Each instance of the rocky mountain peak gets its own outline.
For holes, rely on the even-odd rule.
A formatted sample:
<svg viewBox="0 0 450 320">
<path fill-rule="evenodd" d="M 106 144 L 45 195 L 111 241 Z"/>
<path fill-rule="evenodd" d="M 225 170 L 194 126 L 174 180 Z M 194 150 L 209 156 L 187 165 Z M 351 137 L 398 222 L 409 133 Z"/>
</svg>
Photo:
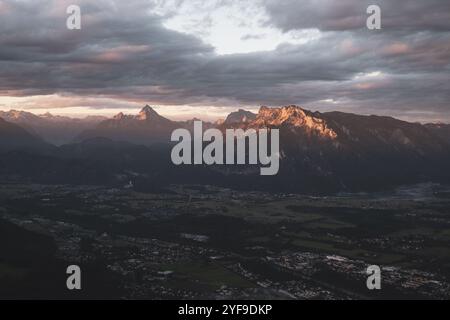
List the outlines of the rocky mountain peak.
<svg viewBox="0 0 450 320">
<path fill-rule="evenodd" d="M 148 105 L 146 105 L 139 113 L 137 116 L 137 119 L 140 120 L 150 120 L 151 118 L 160 117 L 159 115 L 153 108 Z"/>
<path fill-rule="evenodd" d="M 313 113 L 298 106 L 292 105 L 278 108 L 261 107 L 255 121 L 254 120 L 255 125 L 262 127 L 262 126 L 279 127 L 283 125 L 303 129 L 309 133 L 313 133 L 321 137 L 333 139 L 337 138 L 337 134 L 328 125 L 324 119 L 320 117 L 320 113 Z"/>
<path fill-rule="evenodd" d="M 43 114 L 42 113 L 41 117 L 46 118 L 53 118 L 54 116 L 49 112 L 47 112 Z"/>
<path fill-rule="evenodd" d="M 250 122 L 256 119 L 256 114 L 253 113 L 249 111 L 247 111 L 243 109 L 239 109 L 239 110 L 228 115 L 228 116 L 224 122 L 225 124 L 229 124 L 244 123 Z"/>
<path fill-rule="evenodd" d="M 120 120 L 124 119 L 125 116 L 123 112 L 121 112 L 119 113 L 112 118 L 115 120 Z"/>
<path fill-rule="evenodd" d="M 23 111 L 15 110 L 11 110 L 9 111 L 0 111 L 0 117 L 4 118 L 6 120 L 11 122 L 16 123 L 23 121 L 27 121 L 34 122 L 39 120 L 40 118 L 32 113 Z"/>
</svg>

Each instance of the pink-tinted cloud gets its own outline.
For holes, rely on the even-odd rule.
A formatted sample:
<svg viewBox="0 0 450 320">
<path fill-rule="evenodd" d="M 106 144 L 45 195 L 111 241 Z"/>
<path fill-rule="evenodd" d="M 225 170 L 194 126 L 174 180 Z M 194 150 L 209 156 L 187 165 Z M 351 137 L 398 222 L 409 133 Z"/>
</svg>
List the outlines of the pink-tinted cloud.
<svg viewBox="0 0 450 320">
<path fill-rule="evenodd" d="M 400 55 L 409 53 L 413 50 L 411 48 L 408 44 L 404 43 L 399 42 L 392 44 L 388 45 L 383 48 L 382 49 L 382 53 L 386 55 Z"/>
</svg>

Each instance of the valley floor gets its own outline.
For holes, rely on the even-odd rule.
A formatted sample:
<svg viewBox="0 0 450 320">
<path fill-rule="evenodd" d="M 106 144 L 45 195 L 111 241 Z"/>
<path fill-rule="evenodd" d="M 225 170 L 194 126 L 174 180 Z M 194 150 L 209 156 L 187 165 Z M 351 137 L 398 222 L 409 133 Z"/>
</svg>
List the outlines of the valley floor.
<svg viewBox="0 0 450 320">
<path fill-rule="evenodd" d="M 122 189 L 89 186 L 1 184 L 0 192 L 0 298 L 56 298 L 195 299 L 399 299 L 407 298 L 450 299 L 450 192 L 437 185 L 424 185 L 398 189 L 395 193 L 343 195 L 331 197 L 314 197 L 290 194 L 274 194 L 236 191 L 209 186 L 175 185 L 158 194 L 138 193 L 127 187 Z M 72 264 L 80 265 L 83 271 L 82 292 L 69 292 L 66 288 L 66 267 Z M 382 268 L 382 290 L 371 291 L 366 288 L 366 267 L 376 264 Z"/>
</svg>

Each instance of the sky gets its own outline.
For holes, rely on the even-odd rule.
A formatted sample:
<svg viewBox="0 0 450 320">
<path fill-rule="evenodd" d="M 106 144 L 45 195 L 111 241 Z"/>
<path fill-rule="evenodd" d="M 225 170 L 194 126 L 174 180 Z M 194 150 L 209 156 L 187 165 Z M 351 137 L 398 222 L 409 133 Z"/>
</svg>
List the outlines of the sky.
<svg viewBox="0 0 450 320">
<path fill-rule="evenodd" d="M 154 106 L 159 113 L 177 119 L 197 117 L 207 120 L 222 118 L 228 113 L 240 108 L 256 111 L 262 106 L 279 106 L 295 104 L 311 110 L 324 112 L 334 110 L 363 114 L 387 115 L 411 121 L 430 122 L 450 122 L 450 0 L 151 0 L 0 0 L 0 110 L 14 109 L 77 116 L 94 115 L 112 115 L 121 111 L 134 113 L 147 104 Z M 366 27 L 367 7 L 373 3 L 381 8 L 381 30 L 370 30 Z M 81 30 L 70 30 L 66 27 L 67 9 L 71 4 L 81 7 Z"/>
</svg>

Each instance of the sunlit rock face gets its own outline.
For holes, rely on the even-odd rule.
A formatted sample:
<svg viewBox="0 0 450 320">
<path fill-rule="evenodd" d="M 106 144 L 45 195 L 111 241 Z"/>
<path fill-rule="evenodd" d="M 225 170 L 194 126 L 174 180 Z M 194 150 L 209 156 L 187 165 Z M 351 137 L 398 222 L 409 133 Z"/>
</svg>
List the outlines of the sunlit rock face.
<svg viewBox="0 0 450 320">
<path fill-rule="evenodd" d="M 254 126 L 261 127 L 265 126 L 272 127 L 278 127 L 285 126 L 299 128 L 303 129 L 308 134 L 330 139 L 334 139 L 337 138 L 337 134 L 328 126 L 325 120 L 321 118 L 319 113 L 312 113 L 311 111 L 305 110 L 300 107 L 294 105 L 277 108 L 261 107 L 257 117 L 252 124 Z"/>
</svg>

